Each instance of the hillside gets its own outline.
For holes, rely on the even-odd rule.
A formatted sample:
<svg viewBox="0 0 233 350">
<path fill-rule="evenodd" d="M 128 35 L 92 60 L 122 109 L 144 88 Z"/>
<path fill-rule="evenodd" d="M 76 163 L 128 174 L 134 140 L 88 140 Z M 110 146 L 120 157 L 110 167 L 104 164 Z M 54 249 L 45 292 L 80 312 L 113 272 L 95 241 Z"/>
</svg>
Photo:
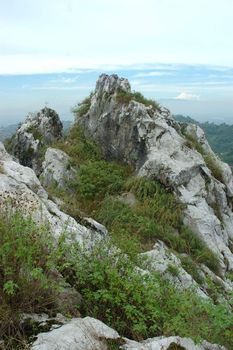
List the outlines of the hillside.
<svg viewBox="0 0 233 350">
<path fill-rule="evenodd" d="M 216 154 L 218 154 L 222 160 L 232 166 L 233 166 L 233 125 L 229 125 L 224 123 L 220 124 L 217 124 L 209 122 L 201 123 L 189 117 L 185 117 L 181 115 L 175 115 L 174 118 L 178 121 L 186 123 L 192 123 L 198 125 L 205 131 L 206 137 L 210 145 Z"/>
<path fill-rule="evenodd" d="M 67 134 L 63 136 L 63 126 L 56 111 L 46 107 L 33 116 L 29 115 L 6 144 L 7 151 L 0 143 L 0 209 L 1 215 L 0 240 L 0 345 L 3 349 L 66 350 L 111 350 L 116 349 L 137 350 L 221 350 L 232 349 L 232 323 L 233 217 L 232 211 L 233 177 L 228 165 L 219 160 L 211 149 L 201 128 L 196 125 L 181 125 L 174 120 L 167 109 L 137 93 L 133 92 L 127 79 L 103 74 L 98 78 L 94 92 L 74 108 L 75 122 Z"/>
</svg>

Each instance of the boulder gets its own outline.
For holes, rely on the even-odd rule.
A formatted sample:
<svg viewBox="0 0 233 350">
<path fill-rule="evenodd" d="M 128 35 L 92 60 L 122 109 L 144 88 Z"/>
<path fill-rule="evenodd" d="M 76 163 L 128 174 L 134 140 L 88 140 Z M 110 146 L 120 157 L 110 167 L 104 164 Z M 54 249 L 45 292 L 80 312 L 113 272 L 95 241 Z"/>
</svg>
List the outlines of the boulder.
<svg viewBox="0 0 233 350">
<path fill-rule="evenodd" d="M 34 350 L 108 350 L 106 339 L 115 339 L 119 338 L 119 334 L 115 331 L 106 325 L 102 322 L 93 318 L 87 317 L 83 319 L 79 318 L 70 320 L 69 322 L 59 328 L 58 328 L 46 333 L 40 333 L 36 341 L 32 345 L 31 349 Z"/>
<path fill-rule="evenodd" d="M 71 162 L 70 158 L 66 153 L 61 150 L 49 147 L 46 151 L 43 163 L 42 164 L 42 172 L 40 176 L 40 181 L 43 186 L 48 187 L 54 186 L 58 188 L 69 189 L 70 184 L 74 179 L 76 174 L 76 170 L 71 166 Z"/>
</svg>

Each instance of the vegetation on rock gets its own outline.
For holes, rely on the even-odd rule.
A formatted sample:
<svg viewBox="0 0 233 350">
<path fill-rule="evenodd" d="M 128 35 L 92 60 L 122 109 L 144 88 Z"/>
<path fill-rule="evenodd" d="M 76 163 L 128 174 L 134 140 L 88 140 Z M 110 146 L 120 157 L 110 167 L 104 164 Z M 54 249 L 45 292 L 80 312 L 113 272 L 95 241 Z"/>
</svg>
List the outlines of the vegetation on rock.
<svg viewBox="0 0 233 350">
<path fill-rule="evenodd" d="M 151 106 L 152 108 L 156 110 L 160 110 L 160 105 L 154 100 L 145 98 L 140 92 L 128 92 L 124 90 L 119 88 L 117 92 L 117 94 L 116 99 L 118 103 L 127 104 L 132 100 L 143 104 L 147 107 Z"/>
</svg>

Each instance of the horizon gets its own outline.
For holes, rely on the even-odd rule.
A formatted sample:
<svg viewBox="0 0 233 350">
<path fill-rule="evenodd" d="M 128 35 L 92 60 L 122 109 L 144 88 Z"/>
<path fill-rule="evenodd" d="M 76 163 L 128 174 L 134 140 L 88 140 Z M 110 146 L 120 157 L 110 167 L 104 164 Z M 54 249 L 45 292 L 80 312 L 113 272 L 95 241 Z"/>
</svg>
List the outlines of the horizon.
<svg viewBox="0 0 233 350">
<path fill-rule="evenodd" d="M 84 3 L 80 0 L 42 0 L 38 2 L 27 0 L 13 0 L 10 4 L 0 0 L 1 6 L 0 20 L 4 29 L 0 35 L 0 125 L 22 121 L 29 112 L 37 111 L 47 104 L 56 110 L 62 118 L 72 119 L 71 108 L 94 89 L 96 80 L 101 73 L 114 73 L 129 79 L 132 89 L 142 92 L 147 98 L 153 98 L 170 109 L 172 114 L 183 114 L 202 121 L 233 122 L 233 51 L 231 43 L 233 2 L 214 0 L 197 1 L 176 0 L 145 0 L 142 4 L 141 0 L 88 0 Z"/>
</svg>

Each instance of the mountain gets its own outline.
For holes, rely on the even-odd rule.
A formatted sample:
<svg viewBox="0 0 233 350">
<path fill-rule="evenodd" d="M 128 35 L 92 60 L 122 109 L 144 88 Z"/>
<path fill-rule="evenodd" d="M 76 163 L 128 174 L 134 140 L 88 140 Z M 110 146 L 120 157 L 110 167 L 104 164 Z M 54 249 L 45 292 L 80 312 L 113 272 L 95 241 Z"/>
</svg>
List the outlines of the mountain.
<svg viewBox="0 0 233 350">
<path fill-rule="evenodd" d="M 232 166 L 233 166 L 233 125 L 229 125 L 225 123 L 217 124 L 209 122 L 201 123 L 189 117 L 185 117 L 181 115 L 174 115 L 175 120 L 186 123 L 192 123 L 198 125 L 205 131 L 206 137 L 210 145 L 216 154 L 218 154 L 222 160 Z"/>
<path fill-rule="evenodd" d="M 232 210 L 233 188 L 233 177 L 229 166 L 221 161 L 210 148 L 203 131 L 198 125 L 180 123 L 174 120 L 167 109 L 137 92 L 132 92 L 129 81 L 116 75 L 102 74 L 97 81 L 94 92 L 74 108 L 76 117 L 75 122 L 64 137 L 61 133 L 61 122 L 56 111 L 46 108 L 24 121 L 6 144 L 11 156 L 0 143 L 0 245 L 1 249 L 0 270 L 0 344 L 14 350 L 23 344 L 34 350 L 51 349 L 98 350 L 107 349 L 141 349 L 230 350 L 233 346 L 231 334 L 232 326 L 233 215 Z"/>
</svg>

